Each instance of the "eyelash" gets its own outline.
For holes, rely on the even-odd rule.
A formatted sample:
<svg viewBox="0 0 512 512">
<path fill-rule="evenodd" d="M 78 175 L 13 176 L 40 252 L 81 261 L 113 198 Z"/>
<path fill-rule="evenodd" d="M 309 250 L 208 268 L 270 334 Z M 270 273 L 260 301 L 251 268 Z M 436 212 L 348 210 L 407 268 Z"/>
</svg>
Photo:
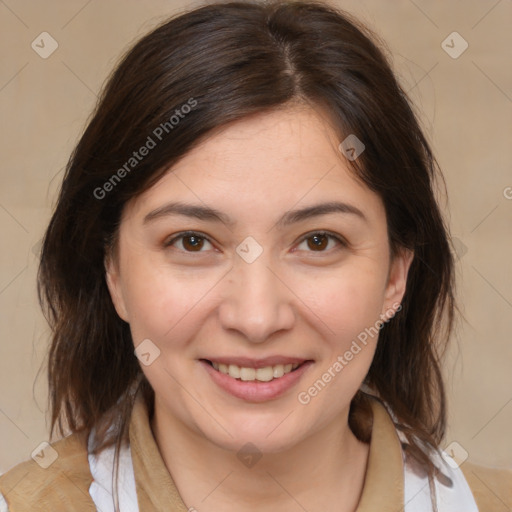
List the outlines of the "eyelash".
<svg viewBox="0 0 512 512">
<path fill-rule="evenodd" d="M 340 236 L 335 234 L 328 231 L 317 231 L 311 232 L 303 236 L 298 243 L 300 244 L 305 241 L 315 236 L 326 236 L 337 241 L 341 247 L 347 247 L 348 245 L 346 241 Z M 164 243 L 164 247 L 169 247 L 173 245 L 178 240 L 193 236 L 207 241 L 212 244 L 211 240 L 205 235 L 199 232 L 193 231 L 187 231 L 180 233 L 174 237 L 170 240 Z M 195 253 L 199 254 L 205 251 L 189 251 L 178 249 L 182 252 L 189 254 L 193 254 Z M 330 252 L 334 249 L 331 249 L 327 251 L 306 251 L 314 253 L 317 252 L 321 254 Z"/>
</svg>

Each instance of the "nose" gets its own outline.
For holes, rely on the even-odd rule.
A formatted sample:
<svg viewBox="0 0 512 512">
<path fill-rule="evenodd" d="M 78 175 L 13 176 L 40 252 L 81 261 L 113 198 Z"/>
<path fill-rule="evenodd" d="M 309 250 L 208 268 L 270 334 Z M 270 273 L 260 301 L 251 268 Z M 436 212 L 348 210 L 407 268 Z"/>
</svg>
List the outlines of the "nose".
<svg viewBox="0 0 512 512">
<path fill-rule="evenodd" d="M 293 293 L 284 283 L 278 272 L 270 268 L 268 260 L 261 255 L 256 261 L 249 263 L 240 258 L 235 261 L 233 270 L 228 275 L 223 302 L 219 305 L 219 316 L 223 329 L 239 331 L 245 339 L 253 343 L 263 343 L 275 333 L 291 329 L 295 321 L 295 317 L 293 305 Z"/>
</svg>

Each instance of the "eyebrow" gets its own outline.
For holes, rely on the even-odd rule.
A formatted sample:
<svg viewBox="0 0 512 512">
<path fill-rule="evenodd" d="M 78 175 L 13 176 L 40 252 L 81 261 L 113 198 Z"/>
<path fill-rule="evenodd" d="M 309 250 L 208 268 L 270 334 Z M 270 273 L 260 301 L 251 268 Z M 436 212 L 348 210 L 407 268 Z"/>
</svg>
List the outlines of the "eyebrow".
<svg viewBox="0 0 512 512">
<path fill-rule="evenodd" d="M 226 214 L 210 207 L 180 202 L 171 202 L 160 207 L 148 213 L 143 220 L 143 225 L 160 218 L 175 215 L 179 215 L 211 222 L 221 222 L 228 226 L 233 226 L 237 223 Z M 356 207 L 347 203 L 335 201 L 332 201 L 285 212 L 281 218 L 277 221 L 276 226 L 281 228 L 293 224 L 318 216 L 334 213 L 341 213 L 354 215 L 367 223 L 368 220 L 362 211 Z"/>
</svg>

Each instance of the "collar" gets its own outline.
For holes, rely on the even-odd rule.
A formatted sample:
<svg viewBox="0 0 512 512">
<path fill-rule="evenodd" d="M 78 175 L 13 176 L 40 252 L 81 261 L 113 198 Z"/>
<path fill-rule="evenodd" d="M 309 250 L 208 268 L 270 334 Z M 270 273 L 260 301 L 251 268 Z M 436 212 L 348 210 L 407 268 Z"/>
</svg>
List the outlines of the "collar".
<svg viewBox="0 0 512 512">
<path fill-rule="evenodd" d="M 129 433 L 133 467 L 139 509 L 145 512 L 166 510 L 174 512 L 189 512 L 181 498 L 161 455 L 152 432 L 147 407 L 142 395 L 138 393 L 136 397 L 132 414 Z"/>
</svg>

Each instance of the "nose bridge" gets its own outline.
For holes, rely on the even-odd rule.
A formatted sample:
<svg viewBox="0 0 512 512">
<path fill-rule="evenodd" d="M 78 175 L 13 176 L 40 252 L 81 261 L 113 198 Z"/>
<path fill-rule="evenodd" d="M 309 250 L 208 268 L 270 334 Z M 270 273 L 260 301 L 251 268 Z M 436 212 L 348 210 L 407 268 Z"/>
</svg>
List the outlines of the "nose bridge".
<svg viewBox="0 0 512 512">
<path fill-rule="evenodd" d="M 224 329 L 235 329 L 241 333 L 249 340 L 253 342 L 263 342 L 276 331 L 290 328 L 293 324 L 294 316 L 288 289 L 284 286 L 279 277 L 279 272 L 273 269 L 268 253 L 263 252 L 252 261 L 244 259 L 243 255 L 235 259 L 234 268 L 228 279 L 228 289 L 223 303 L 220 308 L 220 318 Z"/>
</svg>

